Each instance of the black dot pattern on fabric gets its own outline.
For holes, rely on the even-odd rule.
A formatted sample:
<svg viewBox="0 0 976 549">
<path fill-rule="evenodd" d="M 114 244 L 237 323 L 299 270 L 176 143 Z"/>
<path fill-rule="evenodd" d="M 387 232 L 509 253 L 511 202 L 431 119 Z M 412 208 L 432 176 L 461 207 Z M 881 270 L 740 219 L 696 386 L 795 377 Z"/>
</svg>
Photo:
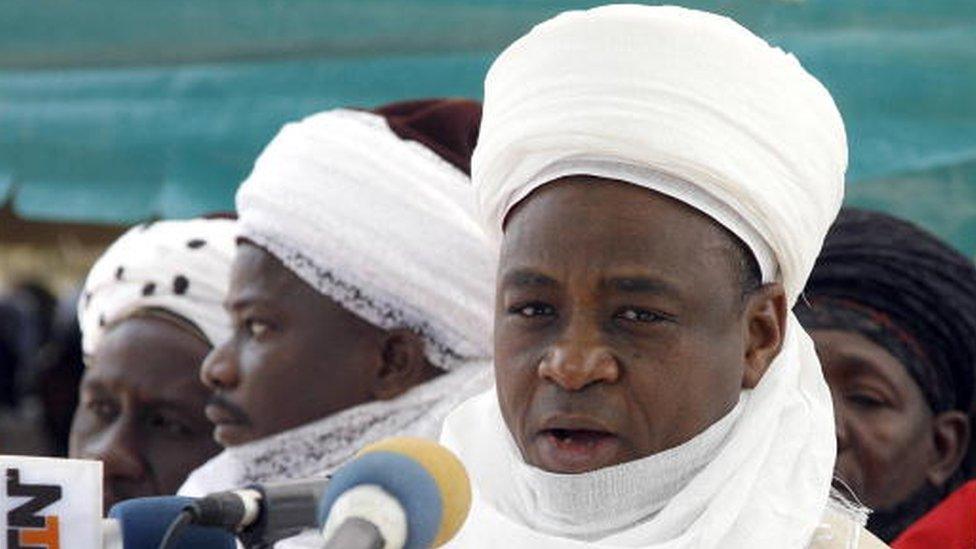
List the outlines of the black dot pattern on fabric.
<svg viewBox="0 0 976 549">
<path fill-rule="evenodd" d="M 150 296 L 154 294 L 156 287 L 156 283 L 150 282 L 143 286 L 142 291 L 142 296 Z"/>
<path fill-rule="evenodd" d="M 99 317 L 98 323 L 100 327 L 105 327 L 106 323 L 106 319 L 104 314 L 101 314 Z"/>
<path fill-rule="evenodd" d="M 117 280 L 121 281 L 123 277 L 124 273 L 124 268 L 123 266 L 119 266 L 116 270 L 115 275 L 116 280 Z"/>
<path fill-rule="evenodd" d="M 181 295 L 185 294 L 189 287 L 189 280 L 185 276 L 181 275 L 177 275 L 174 279 L 173 284 L 173 290 L 176 295 Z"/>
<path fill-rule="evenodd" d="M 87 309 L 91 304 L 92 297 L 92 293 L 90 292 L 86 292 L 84 296 L 84 307 Z"/>
<path fill-rule="evenodd" d="M 206 241 L 202 239 L 192 239 L 186 243 L 188 248 L 193 249 L 197 249 L 201 248 L 206 245 Z"/>
</svg>

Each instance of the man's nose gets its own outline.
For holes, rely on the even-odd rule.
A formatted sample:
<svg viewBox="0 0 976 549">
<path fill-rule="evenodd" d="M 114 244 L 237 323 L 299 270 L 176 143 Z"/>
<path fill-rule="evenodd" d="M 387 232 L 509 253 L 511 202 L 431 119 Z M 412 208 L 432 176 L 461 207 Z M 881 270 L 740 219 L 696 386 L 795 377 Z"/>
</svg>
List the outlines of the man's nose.
<svg viewBox="0 0 976 549">
<path fill-rule="evenodd" d="M 140 480 L 146 475 L 147 469 L 138 445 L 138 438 L 134 431 L 135 427 L 129 419 L 124 417 L 119 417 L 107 428 L 94 436 L 85 443 L 82 449 L 82 457 L 89 459 L 96 459 L 103 462 L 104 474 L 105 479 L 122 478 L 130 480 Z"/>
<path fill-rule="evenodd" d="M 238 386 L 240 379 L 239 370 L 236 358 L 234 338 L 213 348 L 204 361 L 201 367 L 200 374 L 203 383 L 212 390 L 225 390 L 232 389 Z"/>
<path fill-rule="evenodd" d="M 567 329 L 563 337 L 550 348 L 539 365 L 539 376 L 557 384 L 568 391 L 577 391 L 598 382 L 615 383 L 620 377 L 620 365 L 608 346 L 601 340 L 597 327 L 582 319 L 574 321 Z"/>
</svg>

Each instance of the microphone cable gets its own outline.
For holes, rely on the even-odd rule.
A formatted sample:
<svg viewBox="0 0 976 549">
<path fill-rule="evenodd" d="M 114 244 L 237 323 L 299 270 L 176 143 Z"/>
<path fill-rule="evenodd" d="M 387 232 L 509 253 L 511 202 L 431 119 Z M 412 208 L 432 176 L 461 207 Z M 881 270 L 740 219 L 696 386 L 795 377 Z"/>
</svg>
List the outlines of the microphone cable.
<svg viewBox="0 0 976 549">
<path fill-rule="evenodd" d="M 170 524 L 160 542 L 158 549 L 169 549 L 174 545 L 176 541 L 183 532 L 190 524 L 193 519 L 193 512 L 189 509 L 183 509 Z"/>
</svg>

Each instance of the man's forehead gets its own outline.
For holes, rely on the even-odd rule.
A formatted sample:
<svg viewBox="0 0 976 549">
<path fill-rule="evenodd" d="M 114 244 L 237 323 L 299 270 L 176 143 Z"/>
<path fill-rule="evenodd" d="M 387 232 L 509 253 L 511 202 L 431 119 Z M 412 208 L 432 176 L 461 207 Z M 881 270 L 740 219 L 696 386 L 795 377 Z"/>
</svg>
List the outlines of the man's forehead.
<svg viewBox="0 0 976 549">
<path fill-rule="evenodd" d="M 259 246 L 243 240 L 238 246 L 231 275 L 230 293 L 239 296 L 246 293 L 256 293 L 261 295 L 271 292 L 276 292 L 289 284 L 294 277 L 288 269 L 273 255 Z"/>
</svg>

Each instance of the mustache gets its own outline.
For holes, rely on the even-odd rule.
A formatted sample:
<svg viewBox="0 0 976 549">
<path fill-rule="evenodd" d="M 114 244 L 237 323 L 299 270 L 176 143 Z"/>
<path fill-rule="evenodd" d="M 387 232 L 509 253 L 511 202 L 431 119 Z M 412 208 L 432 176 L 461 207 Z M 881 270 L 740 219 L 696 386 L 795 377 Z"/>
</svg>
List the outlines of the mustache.
<svg viewBox="0 0 976 549">
<path fill-rule="evenodd" d="M 533 430 L 537 430 L 546 419 L 555 416 L 569 415 L 586 417 L 609 426 L 619 426 L 625 424 L 625 417 L 621 417 L 623 410 L 619 405 L 618 399 L 597 387 L 590 388 L 579 392 L 570 393 L 553 387 L 539 392 L 530 405 L 530 415 L 535 418 Z"/>
<path fill-rule="evenodd" d="M 221 408 L 229 414 L 234 420 L 236 422 L 243 424 L 250 424 L 250 420 L 247 414 L 243 409 L 226 398 L 222 393 L 217 392 L 210 395 L 207 404 L 209 406 L 215 406 Z"/>
</svg>

